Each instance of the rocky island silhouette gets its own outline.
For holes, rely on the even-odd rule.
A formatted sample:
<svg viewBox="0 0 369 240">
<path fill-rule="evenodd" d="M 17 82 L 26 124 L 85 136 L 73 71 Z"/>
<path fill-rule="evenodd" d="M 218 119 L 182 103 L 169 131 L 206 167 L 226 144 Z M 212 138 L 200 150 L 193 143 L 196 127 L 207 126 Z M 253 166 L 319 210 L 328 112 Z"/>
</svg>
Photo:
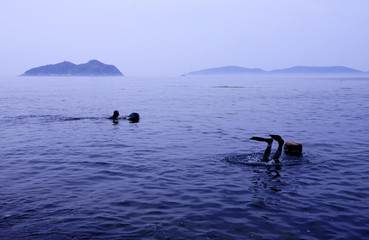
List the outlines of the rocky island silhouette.
<svg viewBox="0 0 369 240">
<path fill-rule="evenodd" d="M 210 68 L 197 71 L 190 72 L 182 75 L 183 76 L 198 76 L 221 75 L 242 75 L 249 74 L 253 75 L 270 74 L 286 74 L 291 75 L 310 74 L 314 75 L 315 74 L 319 75 L 322 74 L 366 74 L 369 72 L 364 72 L 359 70 L 342 66 L 295 66 L 290 68 L 267 71 L 259 68 L 248 68 L 237 66 L 223 66 L 225 67 Z"/>
<path fill-rule="evenodd" d="M 28 70 L 20 76 L 124 76 L 118 69 L 118 68 L 113 65 L 108 65 L 101 62 L 97 60 L 90 60 L 89 62 L 82 64 L 78 65 L 68 61 L 65 61 L 60 63 L 47 65 L 33 68 Z"/>
</svg>

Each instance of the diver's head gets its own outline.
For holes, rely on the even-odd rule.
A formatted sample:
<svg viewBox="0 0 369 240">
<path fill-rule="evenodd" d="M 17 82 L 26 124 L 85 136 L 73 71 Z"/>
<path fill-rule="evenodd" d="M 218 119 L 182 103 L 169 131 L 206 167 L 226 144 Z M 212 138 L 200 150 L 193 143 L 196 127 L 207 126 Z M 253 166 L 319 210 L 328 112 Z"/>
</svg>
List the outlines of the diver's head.
<svg viewBox="0 0 369 240">
<path fill-rule="evenodd" d="M 289 155 L 296 156 L 301 156 L 302 154 L 302 144 L 298 142 L 294 141 L 286 141 L 284 145 L 284 153 Z"/>
<path fill-rule="evenodd" d="M 113 114 L 113 118 L 117 118 L 119 115 L 119 113 L 116 109 Z"/>
</svg>

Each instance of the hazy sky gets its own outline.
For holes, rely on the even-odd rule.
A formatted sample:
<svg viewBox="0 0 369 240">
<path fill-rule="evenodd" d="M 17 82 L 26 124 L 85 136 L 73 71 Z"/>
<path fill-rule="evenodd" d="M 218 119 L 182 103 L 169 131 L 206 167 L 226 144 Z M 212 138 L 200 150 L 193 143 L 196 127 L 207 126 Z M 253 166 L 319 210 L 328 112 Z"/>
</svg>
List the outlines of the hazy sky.
<svg viewBox="0 0 369 240">
<path fill-rule="evenodd" d="M 105 63 L 116 65 L 126 76 L 146 76 L 151 75 L 176 76 L 186 72 L 205 68 L 232 65 L 247 67 L 258 67 L 268 70 L 299 65 L 322 65 L 326 66 L 341 65 L 369 71 L 369 0 L 51 0 L 0 0 L 0 75 L 5 76 L 22 74 L 25 70 L 34 67 L 66 60 L 79 64 L 92 59 L 97 59 Z"/>
</svg>

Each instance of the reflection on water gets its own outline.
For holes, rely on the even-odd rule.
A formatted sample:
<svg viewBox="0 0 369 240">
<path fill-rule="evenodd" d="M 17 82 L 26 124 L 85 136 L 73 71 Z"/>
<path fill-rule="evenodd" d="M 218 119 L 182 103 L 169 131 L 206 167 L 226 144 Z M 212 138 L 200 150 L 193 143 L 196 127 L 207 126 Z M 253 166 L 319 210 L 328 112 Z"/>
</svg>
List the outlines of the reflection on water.
<svg viewBox="0 0 369 240">
<path fill-rule="evenodd" d="M 0 239 L 261 239 L 364 239 L 368 237 L 368 193 L 369 183 L 368 152 L 369 83 L 366 79 L 334 78 L 325 79 L 311 78 L 254 78 L 246 77 L 218 78 L 29 78 L 1 78 L 0 101 L 0 157 L 0 221 Z M 249 140 L 250 136 L 266 136 L 272 133 L 281 135 L 286 141 L 295 140 L 301 141 L 305 149 L 302 157 L 290 157 L 282 154 L 280 164 L 260 162 L 264 150 L 259 144 Z M 133 112 L 140 112 L 141 120 L 135 124 L 120 120 L 117 125 L 107 118 L 117 108 L 123 116 Z"/>
</svg>

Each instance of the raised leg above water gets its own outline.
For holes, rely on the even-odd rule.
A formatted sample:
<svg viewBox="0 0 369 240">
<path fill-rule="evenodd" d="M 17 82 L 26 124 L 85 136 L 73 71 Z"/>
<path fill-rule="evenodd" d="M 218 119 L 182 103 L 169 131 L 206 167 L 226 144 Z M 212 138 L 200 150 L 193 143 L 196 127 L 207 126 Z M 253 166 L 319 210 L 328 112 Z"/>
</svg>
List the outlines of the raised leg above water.
<svg viewBox="0 0 369 240">
<path fill-rule="evenodd" d="M 250 140 L 262 141 L 267 143 L 268 145 L 264 153 L 262 160 L 264 162 L 268 162 L 269 160 L 269 158 L 271 151 L 273 140 L 273 138 L 267 138 L 257 137 L 253 137 L 249 139 L 252 139 Z"/>
<path fill-rule="evenodd" d="M 272 159 L 277 163 L 279 163 L 279 158 L 282 152 L 283 144 L 284 144 L 284 140 L 278 135 L 270 135 L 273 139 L 277 141 L 279 145 L 278 144 L 278 148 L 277 150 L 273 156 Z"/>
</svg>

